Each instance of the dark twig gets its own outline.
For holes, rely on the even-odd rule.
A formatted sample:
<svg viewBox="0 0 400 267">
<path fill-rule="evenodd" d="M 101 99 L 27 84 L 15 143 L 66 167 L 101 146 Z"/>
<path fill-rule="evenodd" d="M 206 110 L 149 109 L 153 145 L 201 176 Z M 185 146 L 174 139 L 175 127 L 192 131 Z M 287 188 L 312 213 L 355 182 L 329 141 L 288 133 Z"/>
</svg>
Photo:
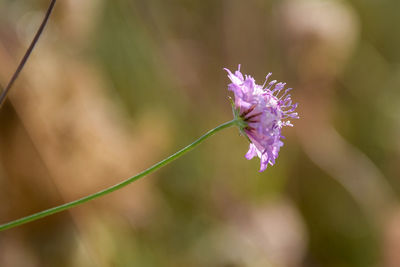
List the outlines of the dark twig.
<svg viewBox="0 0 400 267">
<path fill-rule="evenodd" d="M 35 46 L 38 41 L 49 18 L 55 4 L 56 0 L 51 0 L 51 2 L 48 8 L 45 16 L 42 22 L 31 43 L 24 56 L 19 64 L 17 68 L 6 87 L 2 92 L 0 96 L 0 108 L 2 107 L 11 88 L 18 76 L 22 70 L 30 55 Z"/>
</svg>

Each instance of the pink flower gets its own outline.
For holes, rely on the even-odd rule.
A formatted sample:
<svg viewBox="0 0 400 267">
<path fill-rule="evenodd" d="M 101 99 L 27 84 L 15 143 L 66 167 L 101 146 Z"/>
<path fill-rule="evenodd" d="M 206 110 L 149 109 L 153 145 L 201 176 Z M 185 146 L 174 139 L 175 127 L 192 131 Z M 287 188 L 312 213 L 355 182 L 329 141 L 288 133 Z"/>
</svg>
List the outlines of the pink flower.
<svg viewBox="0 0 400 267">
<path fill-rule="evenodd" d="M 272 73 L 267 74 L 265 83 L 261 86 L 256 84 L 254 78 L 248 75 L 243 76 L 240 70 L 240 64 L 238 69 L 234 74 L 229 70 L 225 68 L 232 83 L 228 85 L 228 90 L 233 91 L 235 96 L 234 107 L 234 113 L 236 118 L 240 123 L 238 124 L 242 133 L 246 135 L 250 141 L 249 149 L 245 157 L 249 160 L 256 156 L 260 158 L 261 163 L 260 172 L 264 171 L 269 164 L 273 166 L 278 155 L 281 146 L 283 146 L 281 131 L 283 126 L 293 126 L 288 119 L 291 118 L 295 119 L 299 118 L 298 114 L 293 111 L 297 108 L 297 103 L 293 105 L 289 92 L 291 88 L 285 90 L 283 94 L 279 94 L 285 88 L 285 83 L 277 83 L 276 79 L 266 84 Z"/>
</svg>

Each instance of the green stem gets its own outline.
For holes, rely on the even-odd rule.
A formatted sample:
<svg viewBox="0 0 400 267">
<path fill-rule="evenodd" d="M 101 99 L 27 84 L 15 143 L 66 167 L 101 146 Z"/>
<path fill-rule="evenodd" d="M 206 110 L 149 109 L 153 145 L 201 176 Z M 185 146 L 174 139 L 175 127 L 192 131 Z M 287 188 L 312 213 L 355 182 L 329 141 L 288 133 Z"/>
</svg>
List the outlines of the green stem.
<svg viewBox="0 0 400 267">
<path fill-rule="evenodd" d="M 217 132 L 221 130 L 237 124 L 237 120 L 236 119 L 220 125 L 213 129 L 209 131 L 191 144 L 187 146 L 170 156 L 138 174 L 123 181 L 117 184 L 97 192 L 74 201 L 69 202 L 34 214 L 25 217 L 0 225 L 0 231 L 12 228 L 56 213 L 69 209 L 105 195 L 120 189 L 137 180 L 153 172 L 178 158 L 187 152 L 193 149 L 203 141 Z"/>
</svg>

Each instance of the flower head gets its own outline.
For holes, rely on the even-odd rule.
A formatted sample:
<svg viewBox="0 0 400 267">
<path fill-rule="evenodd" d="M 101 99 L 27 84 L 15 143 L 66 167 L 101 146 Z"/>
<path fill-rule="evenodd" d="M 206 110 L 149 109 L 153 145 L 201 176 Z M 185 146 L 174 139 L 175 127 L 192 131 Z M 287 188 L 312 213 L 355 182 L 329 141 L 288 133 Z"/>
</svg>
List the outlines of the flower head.
<svg viewBox="0 0 400 267">
<path fill-rule="evenodd" d="M 297 108 L 297 104 L 292 104 L 291 96 L 287 93 L 292 89 L 289 88 L 283 91 L 285 84 L 274 80 L 267 83 L 271 73 L 266 76 L 266 80 L 262 86 L 255 83 L 255 79 L 248 75 L 243 75 L 240 71 L 240 64 L 238 70 L 233 73 L 227 69 L 228 75 L 232 83 L 228 84 L 228 90 L 233 91 L 235 98 L 233 109 L 236 118 L 241 132 L 247 136 L 250 142 L 249 149 L 245 157 L 249 160 L 256 156 L 260 158 L 261 163 L 260 172 L 264 171 L 269 164 L 273 166 L 278 155 L 281 146 L 283 146 L 281 130 L 284 126 L 293 126 L 288 119 L 293 118 L 299 118 L 298 113 L 293 111 Z"/>
</svg>

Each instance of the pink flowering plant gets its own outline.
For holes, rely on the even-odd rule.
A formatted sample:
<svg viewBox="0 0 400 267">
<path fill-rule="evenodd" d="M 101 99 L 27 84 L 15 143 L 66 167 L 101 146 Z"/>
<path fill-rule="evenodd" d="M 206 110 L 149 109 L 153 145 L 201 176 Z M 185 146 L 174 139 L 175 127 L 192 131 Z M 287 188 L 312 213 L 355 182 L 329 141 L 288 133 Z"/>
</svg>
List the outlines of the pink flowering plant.
<svg viewBox="0 0 400 267">
<path fill-rule="evenodd" d="M 233 113 L 242 134 L 246 136 L 250 142 L 249 149 L 245 157 L 250 160 L 257 155 L 260 159 L 261 165 L 260 172 L 264 171 L 269 164 L 274 165 L 280 149 L 283 145 L 281 131 L 284 126 L 293 126 L 288 119 L 292 118 L 295 119 L 299 118 L 297 112 L 294 112 L 298 104 L 292 104 L 291 95 L 287 93 L 293 88 L 286 89 L 283 94 L 280 94 L 286 84 L 275 80 L 270 82 L 266 85 L 271 74 L 266 75 L 266 80 L 262 86 L 255 83 L 255 79 L 248 75 L 243 76 L 240 70 L 240 64 L 238 69 L 234 74 L 229 70 L 225 68 L 232 83 L 228 85 L 228 89 L 234 93 L 235 100 L 232 104 Z"/>
<path fill-rule="evenodd" d="M 289 92 L 291 88 L 284 90 L 285 84 L 274 80 L 267 84 L 269 78 L 271 73 L 266 76 L 266 80 L 262 86 L 255 83 L 255 81 L 251 76 L 241 74 L 239 65 L 238 70 L 233 73 L 229 70 L 225 69 L 231 82 L 227 88 L 234 93 L 234 101 L 231 99 L 232 108 L 234 116 L 233 120 L 224 123 L 209 131 L 191 144 L 145 170 L 140 173 L 117 184 L 87 196 L 13 221 L 0 225 L 0 231 L 15 227 L 77 206 L 94 199 L 118 190 L 166 165 L 191 150 L 209 137 L 221 130 L 233 126 L 237 126 L 242 134 L 250 141 L 249 149 L 245 157 L 249 160 L 256 156 L 260 158 L 260 172 L 264 171 L 268 165 L 274 165 L 280 149 L 283 145 L 282 139 L 284 138 L 281 133 L 283 126 L 292 126 L 290 119 L 295 119 L 299 118 L 295 110 L 298 104 L 293 104 Z"/>
</svg>

